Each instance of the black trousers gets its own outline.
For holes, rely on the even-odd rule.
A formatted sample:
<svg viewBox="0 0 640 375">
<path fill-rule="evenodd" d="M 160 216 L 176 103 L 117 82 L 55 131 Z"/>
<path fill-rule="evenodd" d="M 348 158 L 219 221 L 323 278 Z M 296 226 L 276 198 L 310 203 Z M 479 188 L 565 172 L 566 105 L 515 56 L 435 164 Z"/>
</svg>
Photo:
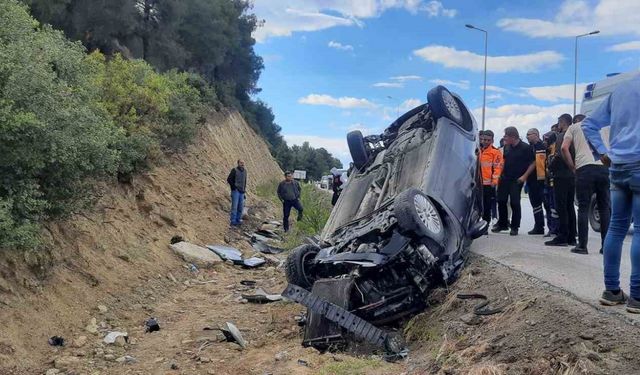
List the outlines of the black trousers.
<svg viewBox="0 0 640 375">
<path fill-rule="evenodd" d="M 302 205 L 298 199 L 293 200 L 283 200 L 283 228 L 286 233 L 289 229 L 289 220 L 291 209 L 294 208 L 298 211 L 298 215 L 297 220 L 300 221 L 303 216 L 303 209 Z"/>
<path fill-rule="evenodd" d="M 483 212 L 482 217 L 487 223 L 491 223 L 493 202 L 496 196 L 496 188 L 489 185 L 483 185 Z"/>
<path fill-rule="evenodd" d="M 499 184 L 497 192 L 498 210 L 498 226 L 503 227 L 510 227 L 513 229 L 519 229 L 521 220 L 521 206 L 520 202 L 521 198 L 521 193 L 523 185 L 516 180 L 502 179 Z M 507 203 L 509 200 L 512 211 L 511 221 L 509 223 Z"/>
<path fill-rule="evenodd" d="M 585 249 L 587 248 L 589 227 L 589 210 L 591 198 L 595 193 L 599 215 L 600 213 L 600 224 L 601 246 L 603 246 L 608 229 L 610 218 L 610 185 L 608 168 L 600 165 L 587 165 L 577 170 L 576 177 L 576 194 L 578 202 L 578 246 Z"/>
<path fill-rule="evenodd" d="M 575 204 L 575 177 L 554 177 L 554 190 L 556 206 L 556 210 L 558 215 L 558 237 L 569 242 L 575 241 L 576 237 L 576 216 L 574 204 Z"/>
<path fill-rule="evenodd" d="M 529 200 L 533 209 L 533 213 L 535 222 L 535 229 L 540 229 L 544 230 L 545 226 L 543 207 L 544 195 L 544 181 L 535 180 L 527 183 L 528 187 L 528 192 Z"/>
</svg>

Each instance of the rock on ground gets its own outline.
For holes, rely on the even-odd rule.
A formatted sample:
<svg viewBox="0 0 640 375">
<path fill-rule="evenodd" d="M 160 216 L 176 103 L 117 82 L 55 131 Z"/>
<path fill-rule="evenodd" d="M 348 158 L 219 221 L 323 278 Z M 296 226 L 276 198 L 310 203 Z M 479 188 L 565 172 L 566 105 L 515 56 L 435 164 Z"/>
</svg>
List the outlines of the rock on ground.
<svg viewBox="0 0 640 375">
<path fill-rule="evenodd" d="M 170 248 L 186 262 L 191 263 L 200 268 L 210 268 L 223 261 L 214 253 L 203 247 L 186 242 L 180 242 L 175 244 L 170 245 Z"/>
</svg>

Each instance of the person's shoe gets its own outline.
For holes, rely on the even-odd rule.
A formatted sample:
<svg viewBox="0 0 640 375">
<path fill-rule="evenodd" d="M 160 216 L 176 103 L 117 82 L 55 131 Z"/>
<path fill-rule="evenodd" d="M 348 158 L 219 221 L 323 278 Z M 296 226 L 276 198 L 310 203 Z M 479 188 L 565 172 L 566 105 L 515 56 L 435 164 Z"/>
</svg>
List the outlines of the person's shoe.
<svg viewBox="0 0 640 375">
<path fill-rule="evenodd" d="M 544 229 L 540 228 L 535 228 L 528 232 L 528 235 L 543 235 L 545 234 Z"/>
<path fill-rule="evenodd" d="M 577 246 L 577 243 L 575 239 L 571 239 L 567 241 L 568 245 L 571 246 Z"/>
<path fill-rule="evenodd" d="M 630 296 L 629 297 L 627 303 L 626 310 L 631 313 L 640 314 L 640 300 L 637 299 Z"/>
<path fill-rule="evenodd" d="M 586 248 L 582 248 L 577 246 L 570 250 L 572 253 L 586 255 L 588 254 L 588 250 Z"/>
<path fill-rule="evenodd" d="M 568 245 L 567 241 L 561 238 L 557 237 L 554 238 L 554 239 L 544 242 L 545 246 L 568 246 Z"/>
<path fill-rule="evenodd" d="M 625 293 L 620 289 L 617 292 L 606 290 L 603 292 L 601 297 L 599 301 L 602 305 L 611 306 L 619 305 L 620 304 L 624 304 L 627 300 Z"/>
<path fill-rule="evenodd" d="M 599 254 L 603 254 L 603 249 L 602 247 L 599 251 Z"/>
<path fill-rule="evenodd" d="M 491 230 L 494 233 L 498 233 L 502 231 L 508 230 L 509 228 L 497 224 L 493 226 Z"/>
<path fill-rule="evenodd" d="M 543 237 L 545 238 L 549 238 L 553 235 L 552 234 L 550 231 L 546 233 L 546 235 L 545 233 Z"/>
<path fill-rule="evenodd" d="M 517 236 L 518 234 L 518 229 L 511 229 L 509 234 L 511 235 L 509 236 Z"/>
</svg>

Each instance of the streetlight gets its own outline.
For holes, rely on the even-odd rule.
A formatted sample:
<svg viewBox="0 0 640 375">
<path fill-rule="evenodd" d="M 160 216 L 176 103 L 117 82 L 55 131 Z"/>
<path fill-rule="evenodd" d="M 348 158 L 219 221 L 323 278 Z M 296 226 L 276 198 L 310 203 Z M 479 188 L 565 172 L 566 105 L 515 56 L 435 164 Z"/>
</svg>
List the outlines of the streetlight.
<svg viewBox="0 0 640 375">
<path fill-rule="evenodd" d="M 396 113 L 397 111 L 396 118 L 400 117 L 399 116 L 399 103 L 400 102 L 396 101 L 396 108 L 397 110 Z M 387 98 L 391 100 L 395 100 L 395 98 L 391 96 L 387 95 Z"/>
<path fill-rule="evenodd" d="M 577 115 L 576 114 L 577 91 L 577 80 L 578 58 L 578 38 L 586 36 L 594 35 L 600 33 L 599 29 L 591 32 L 579 35 L 575 37 L 575 58 L 574 81 L 574 97 L 573 112 L 573 116 Z"/>
<path fill-rule="evenodd" d="M 488 32 L 485 30 L 476 27 L 470 24 L 466 24 L 465 27 L 483 32 L 485 35 L 485 46 L 484 69 L 484 88 L 483 97 L 482 120 L 482 130 L 485 131 L 485 122 L 486 100 L 487 74 L 487 67 L 488 45 Z"/>
</svg>

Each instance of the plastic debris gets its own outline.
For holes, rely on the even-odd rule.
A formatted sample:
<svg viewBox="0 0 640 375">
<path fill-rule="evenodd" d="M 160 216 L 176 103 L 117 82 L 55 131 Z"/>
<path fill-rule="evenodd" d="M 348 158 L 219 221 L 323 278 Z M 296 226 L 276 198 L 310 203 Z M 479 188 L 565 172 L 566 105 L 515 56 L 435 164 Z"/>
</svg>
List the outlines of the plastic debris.
<svg viewBox="0 0 640 375">
<path fill-rule="evenodd" d="M 114 331 L 115 332 L 110 332 L 104 337 L 103 342 L 107 344 L 115 344 L 119 337 L 124 337 L 125 342 L 128 342 L 128 333 L 124 332 Z"/>
<path fill-rule="evenodd" d="M 220 258 L 224 260 L 228 260 L 232 261 L 234 265 L 238 265 L 242 266 L 246 268 L 255 268 L 260 266 L 266 263 L 266 260 L 261 258 L 253 257 L 246 259 L 242 258 L 242 253 L 238 250 L 234 248 L 224 246 L 214 245 L 208 245 L 207 248 L 217 254 Z"/>
<path fill-rule="evenodd" d="M 270 294 L 266 292 L 263 289 L 259 288 L 253 294 L 241 294 L 242 298 L 252 303 L 260 303 L 258 304 L 274 302 L 282 300 L 284 298 L 279 294 Z"/>
<path fill-rule="evenodd" d="M 158 322 L 157 319 L 152 317 L 153 318 L 149 318 L 145 323 L 145 332 L 149 333 L 161 330 Z"/>
<path fill-rule="evenodd" d="M 57 336 L 52 336 L 52 337 L 48 339 L 48 341 L 49 345 L 54 346 L 64 346 L 65 342 L 65 340 L 63 337 Z"/>
<path fill-rule="evenodd" d="M 232 323 L 226 322 L 224 326 L 219 329 L 223 334 L 228 342 L 235 342 L 243 348 L 243 349 L 247 347 L 247 344 L 237 327 Z"/>
</svg>

